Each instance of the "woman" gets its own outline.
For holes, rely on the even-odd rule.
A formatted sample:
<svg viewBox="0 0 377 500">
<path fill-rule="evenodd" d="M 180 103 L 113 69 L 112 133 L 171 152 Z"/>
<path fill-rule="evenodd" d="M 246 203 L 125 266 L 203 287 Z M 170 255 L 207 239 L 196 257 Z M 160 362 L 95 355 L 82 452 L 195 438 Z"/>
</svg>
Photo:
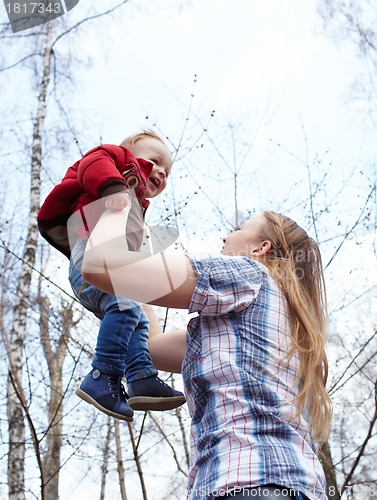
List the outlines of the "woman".
<svg viewBox="0 0 377 500">
<path fill-rule="evenodd" d="M 83 274 L 88 281 L 104 291 L 161 306 L 186 308 L 199 314 L 188 325 L 186 354 L 182 360 L 185 347 L 180 333 L 154 335 L 149 343 L 153 360 L 159 368 L 178 371 L 181 363 L 186 396 L 191 417 L 191 465 L 189 473 L 188 498 L 197 499 L 255 497 L 325 499 L 325 478 L 313 444 L 324 442 L 328 434 L 331 416 L 331 403 L 325 388 L 327 373 L 327 361 L 325 352 L 326 330 L 326 302 L 320 254 L 316 243 L 291 219 L 273 212 L 266 212 L 249 220 L 237 231 L 225 238 L 222 256 L 214 258 L 163 254 L 149 256 L 128 251 L 123 235 L 127 209 L 122 214 L 106 212 L 93 232 L 84 260 Z M 169 352 L 178 355 L 175 362 Z"/>
</svg>

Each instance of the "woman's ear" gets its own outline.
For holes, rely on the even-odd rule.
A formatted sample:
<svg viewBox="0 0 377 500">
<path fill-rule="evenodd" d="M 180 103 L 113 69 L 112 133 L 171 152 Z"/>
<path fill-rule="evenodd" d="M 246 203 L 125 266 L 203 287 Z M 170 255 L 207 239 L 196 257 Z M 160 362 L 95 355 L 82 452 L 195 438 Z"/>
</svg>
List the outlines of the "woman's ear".
<svg viewBox="0 0 377 500">
<path fill-rule="evenodd" d="M 253 255 L 255 255 L 259 257 L 263 257 L 267 255 L 272 249 L 272 243 L 268 240 L 264 240 L 257 250 L 253 252 Z"/>
</svg>

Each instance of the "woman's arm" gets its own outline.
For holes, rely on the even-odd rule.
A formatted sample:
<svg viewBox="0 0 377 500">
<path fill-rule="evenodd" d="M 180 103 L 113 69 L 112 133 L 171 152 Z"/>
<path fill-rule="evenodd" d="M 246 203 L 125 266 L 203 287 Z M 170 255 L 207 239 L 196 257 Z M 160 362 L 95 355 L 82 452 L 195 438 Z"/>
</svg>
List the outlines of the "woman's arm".
<svg viewBox="0 0 377 500">
<path fill-rule="evenodd" d="M 156 315 L 152 306 L 148 305 L 143 305 L 144 308 L 148 317 L 150 324 L 148 347 L 152 358 L 153 364 L 158 370 L 162 370 L 168 372 L 181 373 L 181 366 L 187 349 L 186 338 L 186 330 L 180 330 L 164 333 L 163 333 Z"/>
<path fill-rule="evenodd" d="M 125 234 L 125 229 L 129 211 L 129 207 L 122 210 L 106 210 L 95 227 L 91 232 L 86 248 L 82 268 L 82 275 L 87 281 L 103 291 L 140 302 L 153 304 L 166 307 L 183 308 L 188 308 L 191 298 L 197 282 L 197 276 L 188 258 L 182 254 L 166 254 L 162 252 L 154 254 L 150 252 L 133 252 L 128 250 Z"/>
</svg>

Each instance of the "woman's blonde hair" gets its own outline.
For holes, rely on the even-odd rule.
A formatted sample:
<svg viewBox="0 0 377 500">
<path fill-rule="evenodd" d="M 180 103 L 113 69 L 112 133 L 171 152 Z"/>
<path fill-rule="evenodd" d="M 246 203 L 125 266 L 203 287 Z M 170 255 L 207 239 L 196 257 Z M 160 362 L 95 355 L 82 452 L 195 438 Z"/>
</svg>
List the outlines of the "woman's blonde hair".
<svg viewBox="0 0 377 500">
<path fill-rule="evenodd" d="M 266 210 L 263 214 L 267 222 L 262 227 L 261 239 L 271 241 L 272 248 L 265 262 L 271 274 L 278 282 L 287 300 L 291 334 L 292 347 L 289 355 L 289 359 L 297 350 L 300 361 L 300 368 L 297 377 L 299 392 L 296 403 L 300 415 L 308 402 L 309 423 L 314 439 L 321 443 L 327 439 L 329 432 L 332 413 L 332 404 L 326 389 L 326 384 L 328 373 L 328 364 L 325 349 L 327 338 L 327 305 L 322 263 L 320 252 L 317 244 L 306 232 L 291 219 L 278 213 Z"/>
</svg>

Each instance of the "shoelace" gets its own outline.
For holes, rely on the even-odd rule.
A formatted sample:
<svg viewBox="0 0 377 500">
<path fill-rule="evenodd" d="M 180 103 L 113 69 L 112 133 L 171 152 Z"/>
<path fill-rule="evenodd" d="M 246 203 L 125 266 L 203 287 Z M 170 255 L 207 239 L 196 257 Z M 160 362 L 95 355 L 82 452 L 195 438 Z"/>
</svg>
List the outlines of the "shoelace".
<svg viewBox="0 0 377 500">
<path fill-rule="evenodd" d="M 170 388 L 171 387 L 167 385 L 169 384 L 167 384 L 158 377 L 156 377 L 160 384 L 164 386 L 165 387 L 166 387 Z"/>
<path fill-rule="evenodd" d="M 126 402 L 128 398 L 128 396 L 122 383 L 122 377 L 120 376 L 110 376 L 112 375 L 108 376 L 108 385 L 110 389 L 110 393 L 111 391 L 113 393 L 113 397 L 119 397 L 123 396 Z"/>
</svg>

